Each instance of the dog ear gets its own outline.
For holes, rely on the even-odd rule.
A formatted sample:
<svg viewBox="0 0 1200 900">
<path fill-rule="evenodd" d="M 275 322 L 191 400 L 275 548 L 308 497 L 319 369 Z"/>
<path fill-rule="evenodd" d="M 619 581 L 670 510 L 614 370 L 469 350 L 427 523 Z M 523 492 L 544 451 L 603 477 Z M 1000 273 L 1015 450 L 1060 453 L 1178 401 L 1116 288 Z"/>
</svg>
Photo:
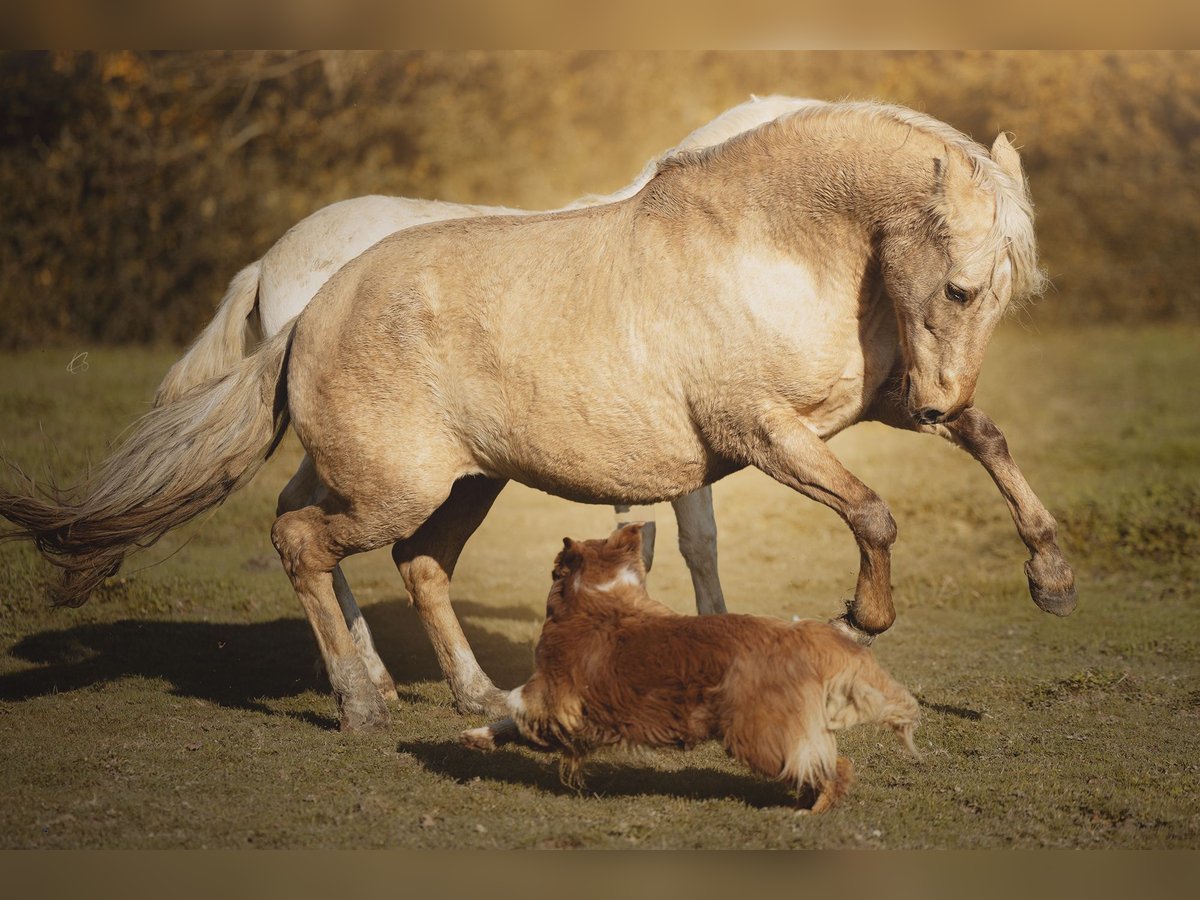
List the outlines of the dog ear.
<svg viewBox="0 0 1200 900">
<path fill-rule="evenodd" d="M 609 549 L 641 557 L 642 551 L 642 531 L 645 524 L 640 522 L 626 525 L 614 531 L 606 541 L 606 546 Z"/>
<path fill-rule="evenodd" d="M 579 567 L 582 557 L 577 548 L 577 543 L 568 537 L 563 537 L 564 548 L 555 558 L 552 574 L 552 580 L 564 578 Z"/>
</svg>

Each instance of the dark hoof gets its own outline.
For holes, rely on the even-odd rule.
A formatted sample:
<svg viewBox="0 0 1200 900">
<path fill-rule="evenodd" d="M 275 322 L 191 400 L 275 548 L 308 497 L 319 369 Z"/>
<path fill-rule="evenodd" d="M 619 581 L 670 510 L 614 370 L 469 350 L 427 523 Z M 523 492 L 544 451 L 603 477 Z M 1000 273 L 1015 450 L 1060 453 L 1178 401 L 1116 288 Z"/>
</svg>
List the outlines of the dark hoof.
<svg viewBox="0 0 1200 900">
<path fill-rule="evenodd" d="M 860 644 L 869 645 L 875 637 L 891 627 L 895 619 L 895 612 L 889 607 L 882 616 L 871 617 L 862 614 L 861 604 L 854 600 L 846 601 L 846 609 L 840 619 L 844 621 L 848 627 L 860 636 L 855 638 Z"/>
<path fill-rule="evenodd" d="M 1030 594 L 1036 605 L 1044 611 L 1062 617 L 1066 616 L 1073 612 L 1077 605 L 1077 597 L 1073 573 L 1069 566 L 1060 559 L 1045 563 L 1035 559 L 1031 559 L 1025 563 L 1025 571 L 1028 579 Z"/>
<path fill-rule="evenodd" d="M 390 725 L 390 715 L 387 707 L 382 698 L 376 692 L 370 701 L 363 702 L 347 701 L 342 704 L 339 726 L 341 733 L 364 733 L 383 730 Z"/>
<path fill-rule="evenodd" d="M 1062 617 L 1070 615 L 1075 609 L 1077 605 L 1077 594 L 1073 584 L 1065 592 L 1052 592 L 1042 590 L 1038 584 L 1031 579 L 1029 583 L 1031 596 L 1037 606 L 1044 611 Z"/>
</svg>

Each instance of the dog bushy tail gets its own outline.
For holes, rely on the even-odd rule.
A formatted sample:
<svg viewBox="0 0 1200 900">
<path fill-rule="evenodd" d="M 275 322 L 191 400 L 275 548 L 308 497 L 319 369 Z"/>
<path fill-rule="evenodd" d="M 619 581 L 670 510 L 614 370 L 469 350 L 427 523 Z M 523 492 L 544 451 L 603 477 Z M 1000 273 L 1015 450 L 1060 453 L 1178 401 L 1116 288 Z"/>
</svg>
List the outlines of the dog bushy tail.
<svg viewBox="0 0 1200 900">
<path fill-rule="evenodd" d="M 893 729 L 909 754 L 919 759 L 920 755 L 914 740 L 914 733 L 920 718 L 919 705 L 914 696 L 882 668 L 871 651 L 865 648 L 856 648 L 855 657 L 838 677 L 833 679 L 827 696 L 826 713 L 830 729 L 835 730 L 866 722 L 879 722 Z"/>
<path fill-rule="evenodd" d="M 261 265 L 261 259 L 242 269 L 231 281 L 213 318 L 184 354 L 168 371 L 156 392 L 154 405 L 159 406 L 174 401 L 196 385 L 229 372 L 252 351 L 262 334 L 252 327 L 250 317 L 255 308 Z"/>
<path fill-rule="evenodd" d="M 0 539 L 31 538 L 45 559 L 62 570 L 62 582 L 52 590 L 51 601 L 57 605 L 81 606 L 106 578 L 116 573 L 128 552 L 155 543 L 163 534 L 222 502 L 231 493 L 249 480 L 272 454 L 287 428 L 286 369 L 291 329 L 270 340 L 226 374 L 197 386 L 177 399 L 153 409 L 134 425 L 128 437 L 84 482 L 72 490 L 22 494 L 0 489 L 0 516 L 17 526 L 0 534 Z"/>
</svg>

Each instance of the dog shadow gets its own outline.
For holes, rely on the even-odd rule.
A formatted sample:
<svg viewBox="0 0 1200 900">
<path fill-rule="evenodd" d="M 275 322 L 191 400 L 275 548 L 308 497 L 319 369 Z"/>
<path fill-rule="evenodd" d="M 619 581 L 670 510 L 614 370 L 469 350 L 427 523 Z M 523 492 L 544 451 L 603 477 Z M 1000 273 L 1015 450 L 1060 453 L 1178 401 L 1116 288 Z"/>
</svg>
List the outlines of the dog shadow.
<svg viewBox="0 0 1200 900">
<path fill-rule="evenodd" d="M 175 695 L 205 700 L 224 707 L 282 715 L 269 702 L 294 697 L 309 691 L 329 692 L 313 633 L 305 619 L 296 617 L 255 623 L 177 621 L 129 619 L 49 630 L 26 637 L 7 649 L 8 654 L 35 667 L 0 676 L 0 700 L 21 701 L 57 693 L 93 688 L 131 676 L 165 680 Z M 363 610 L 382 658 L 395 679 L 402 699 L 419 700 L 419 695 L 405 690 L 406 685 L 443 679 L 438 663 L 417 615 L 407 602 L 397 599 L 373 604 Z M 464 629 L 482 667 L 502 686 L 516 686 L 528 677 L 532 668 L 532 645 L 505 637 L 485 628 L 464 624 Z M 332 717 L 303 713 L 298 716 L 319 726 L 333 728 L 338 724 Z M 485 604 L 472 603 L 479 616 L 493 615 Z"/>
<path fill-rule="evenodd" d="M 464 747 L 454 740 L 401 742 L 397 748 L 398 752 L 411 755 L 429 772 L 463 783 L 478 779 L 511 785 L 523 785 L 552 795 L 609 798 L 644 796 L 666 796 L 695 800 L 733 800 L 755 808 L 796 807 L 796 798 L 786 785 L 761 779 L 749 774 L 736 774 L 707 767 L 664 770 L 639 764 L 635 755 L 624 761 L 595 760 L 586 766 L 586 785 L 581 791 L 563 784 L 559 777 L 556 754 L 542 755 L 510 748 L 481 752 Z"/>
<path fill-rule="evenodd" d="M 929 701 L 920 695 L 916 699 L 921 707 L 935 712 L 970 721 L 979 721 L 983 719 L 983 712 L 965 707 Z"/>
</svg>

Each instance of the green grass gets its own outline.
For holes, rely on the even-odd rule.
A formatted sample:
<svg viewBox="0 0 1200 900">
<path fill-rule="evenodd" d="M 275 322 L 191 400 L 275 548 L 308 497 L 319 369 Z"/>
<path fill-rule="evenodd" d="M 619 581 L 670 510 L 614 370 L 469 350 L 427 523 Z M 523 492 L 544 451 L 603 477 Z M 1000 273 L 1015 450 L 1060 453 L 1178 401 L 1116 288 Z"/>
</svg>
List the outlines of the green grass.
<svg viewBox="0 0 1200 900">
<path fill-rule="evenodd" d="M 712 745 L 687 754 L 656 752 L 599 759 L 583 795 L 560 786 L 552 762 L 517 749 L 479 756 L 457 746 L 457 733 L 481 720 L 455 714 L 429 647 L 386 552 L 351 560 L 348 572 L 403 697 L 388 732 L 340 736 L 311 635 L 267 539 L 275 498 L 300 454 L 294 439 L 256 480 L 212 515 L 138 556 L 84 608 L 49 610 L 40 591 L 48 572 L 27 545 L 0 546 L 0 847 L 1195 847 L 1200 837 L 1198 538 L 1200 534 L 1200 431 L 1195 328 L 1032 332 L 1008 322 L 994 342 L 977 401 L 1004 426 L 1015 456 L 1061 524 L 1063 545 L 1077 570 L 1081 607 L 1065 621 L 1038 612 L 1028 597 L 1021 568 L 1026 553 L 989 478 L 970 458 L 937 440 L 864 424 L 833 440 L 834 451 L 892 504 L 900 529 L 893 574 L 900 619 L 877 644 L 878 657 L 923 701 L 922 763 L 910 762 L 883 731 L 858 728 L 840 741 L 860 776 L 846 803 L 824 818 L 795 816 L 783 786 L 756 779 Z M 747 471 L 716 485 L 722 576 L 731 609 L 774 615 L 831 615 L 853 588 L 858 552 L 837 516 Z M 455 605 L 484 668 L 506 687 L 528 675 L 555 548 L 563 534 L 589 538 L 609 531 L 614 515 L 510 486 L 465 552 L 454 587 Z M 28 352 L 0 357 L 1 451 L 33 473 L 51 456 L 59 474 L 77 473 L 144 408 L 173 352 L 101 348 L 90 353 L 87 371 L 67 372 L 73 350 Z M 652 592 L 679 611 L 690 608 L 690 581 L 676 552 L 670 510 L 662 508 Z"/>
</svg>

